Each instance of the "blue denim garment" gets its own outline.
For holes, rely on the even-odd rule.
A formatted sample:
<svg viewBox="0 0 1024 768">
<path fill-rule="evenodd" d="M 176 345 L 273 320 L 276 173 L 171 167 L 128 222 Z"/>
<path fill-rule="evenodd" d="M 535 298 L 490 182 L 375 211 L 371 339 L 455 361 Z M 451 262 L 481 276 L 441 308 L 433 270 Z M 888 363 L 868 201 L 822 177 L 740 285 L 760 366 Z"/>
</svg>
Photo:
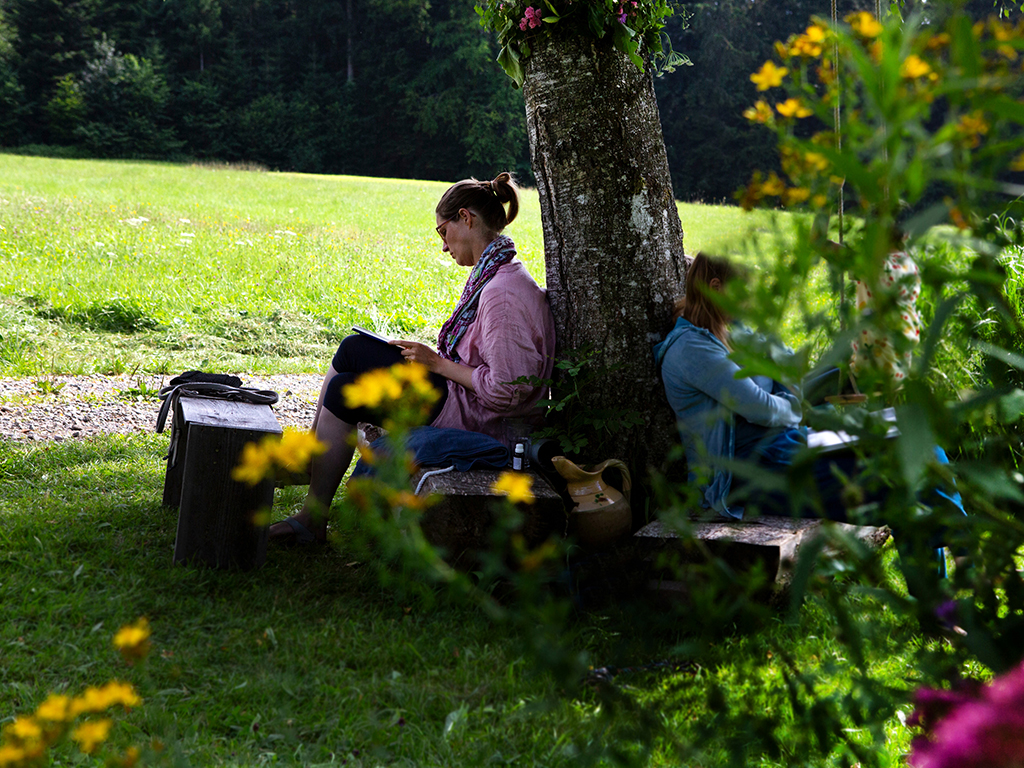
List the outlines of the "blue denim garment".
<svg viewBox="0 0 1024 768">
<path fill-rule="evenodd" d="M 799 399 L 766 376 L 736 378 L 740 367 L 728 358 L 729 351 L 720 340 L 708 331 L 680 317 L 666 339 L 654 346 L 656 362 L 659 367 L 667 398 L 676 416 L 687 459 L 690 482 L 697 483 L 696 467 L 709 466 L 713 472 L 710 483 L 702 486 L 703 498 L 702 506 L 713 509 L 723 515 L 739 519 L 743 513 L 741 508 L 730 508 L 726 503 L 732 480 L 732 473 L 716 464 L 716 459 L 734 459 L 735 440 L 733 413 L 740 414 L 750 422 L 766 427 L 797 427 L 802 419 Z"/>
<path fill-rule="evenodd" d="M 424 426 L 410 431 L 405 448 L 412 453 L 417 464 L 429 467 L 446 467 L 454 465 L 456 471 L 467 471 L 475 467 L 499 469 L 508 466 L 511 453 L 504 444 L 490 436 L 461 429 Z M 390 454 L 391 446 L 385 435 L 371 443 L 371 449 L 376 453 Z M 353 471 L 352 477 L 372 475 L 375 470 L 360 459 Z"/>
</svg>

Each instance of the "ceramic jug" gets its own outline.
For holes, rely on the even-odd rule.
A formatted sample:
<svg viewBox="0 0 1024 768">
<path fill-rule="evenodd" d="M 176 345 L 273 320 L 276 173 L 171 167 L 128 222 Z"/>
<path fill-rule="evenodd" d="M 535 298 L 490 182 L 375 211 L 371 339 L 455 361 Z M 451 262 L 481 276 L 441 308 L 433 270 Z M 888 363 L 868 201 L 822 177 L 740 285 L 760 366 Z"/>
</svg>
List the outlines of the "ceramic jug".
<svg viewBox="0 0 1024 768">
<path fill-rule="evenodd" d="M 569 493 L 576 505 L 570 514 L 570 527 L 582 543 L 591 546 L 603 546 L 630 532 L 632 516 L 629 500 L 631 480 L 627 467 L 620 459 L 609 459 L 589 469 L 580 467 L 563 456 L 556 456 L 551 459 L 554 469 L 567 481 Z M 602 473 L 610 466 L 622 472 L 624 495 L 603 481 Z"/>
</svg>

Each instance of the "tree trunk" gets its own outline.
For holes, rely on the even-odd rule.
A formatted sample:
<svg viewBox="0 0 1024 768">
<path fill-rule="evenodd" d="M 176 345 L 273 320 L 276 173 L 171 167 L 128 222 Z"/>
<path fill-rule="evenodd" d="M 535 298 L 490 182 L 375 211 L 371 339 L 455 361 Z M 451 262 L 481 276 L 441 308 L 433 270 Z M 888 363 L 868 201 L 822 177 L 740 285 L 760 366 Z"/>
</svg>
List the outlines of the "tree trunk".
<svg viewBox="0 0 1024 768">
<path fill-rule="evenodd" d="M 605 442 L 607 455 L 621 455 L 638 471 L 661 466 L 671 446 L 679 439 L 655 366 L 651 347 L 670 327 L 673 302 L 682 292 L 685 268 L 682 230 L 674 199 L 652 75 L 639 69 L 606 40 L 544 35 L 526 61 L 524 90 L 532 165 L 538 184 L 543 224 L 548 295 L 555 320 L 560 352 L 590 345 L 603 354 L 598 365 L 616 368 L 585 388 L 582 405 L 592 413 L 636 411 L 646 421 L 643 427 L 625 430 Z"/>
</svg>

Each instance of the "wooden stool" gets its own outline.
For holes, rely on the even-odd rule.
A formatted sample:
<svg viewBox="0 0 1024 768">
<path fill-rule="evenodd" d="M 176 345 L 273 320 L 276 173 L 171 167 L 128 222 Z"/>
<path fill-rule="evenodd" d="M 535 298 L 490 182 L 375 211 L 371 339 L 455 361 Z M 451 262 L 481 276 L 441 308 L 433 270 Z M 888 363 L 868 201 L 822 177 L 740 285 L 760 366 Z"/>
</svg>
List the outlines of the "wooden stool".
<svg viewBox="0 0 1024 768">
<path fill-rule="evenodd" d="M 169 452 L 163 499 L 165 506 L 180 507 L 173 560 L 178 563 L 201 562 L 216 568 L 259 568 L 264 562 L 267 543 L 267 526 L 254 524 L 254 516 L 261 511 L 269 514 L 273 502 L 274 482 L 272 477 L 255 486 L 233 480 L 231 474 L 246 443 L 259 441 L 268 434 L 281 434 L 282 430 L 269 406 L 233 401 L 183 396 L 175 403 L 171 447 Z"/>
</svg>

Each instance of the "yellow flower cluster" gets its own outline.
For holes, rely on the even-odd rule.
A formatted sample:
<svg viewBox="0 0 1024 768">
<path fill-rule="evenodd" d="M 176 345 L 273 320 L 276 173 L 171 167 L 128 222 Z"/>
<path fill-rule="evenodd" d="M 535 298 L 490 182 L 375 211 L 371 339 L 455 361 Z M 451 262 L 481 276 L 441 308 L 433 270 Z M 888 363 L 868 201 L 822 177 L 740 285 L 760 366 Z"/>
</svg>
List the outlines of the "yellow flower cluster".
<svg viewBox="0 0 1024 768">
<path fill-rule="evenodd" d="M 51 694 L 38 706 L 33 714 L 20 716 L 3 728 L 0 744 L 0 768 L 26 768 L 42 764 L 47 750 L 67 733 L 82 753 L 91 755 L 106 741 L 114 723 L 110 718 L 86 719 L 75 725 L 75 721 L 82 715 L 96 715 L 119 705 L 129 709 L 140 705 L 143 701 L 130 683 L 111 681 L 102 686 L 89 687 L 81 695 L 73 697 L 55 693 Z M 148 645 L 149 630 L 144 618 L 134 624 L 122 627 L 115 636 L 114 642 L 121 650 Z M 137 761 L 139 752 L 133 748 L 118 763 L 129 768 Z"/>
<path fill-rule="evenodd" d="M 150 632 L 148 620 L 144 617 L 140 617 L 134 624 L 124 626 L 114 635 L 113 644 L 121 653 L 124 659 L 129 662 L 143 658 L 149 653 L 149 642 Z"/>
<path fill-rule="evenodd" d="M 773 112 L 771 106 L 763 100 L 758 100 L 754 105 L 743 112 L 743 116 L 749 121 L 764 124 L 769 123 L 773 118 Z"/>
<path fill-rule="evenodd" d="M 962 115 L 956 125 L 956 130 L 963 138 L 968 146 L 972 148 L 976 147 L 980 144 L 981 138 L 989 132 L 990 126 L 981 110 L 976 110 L 971 113 Z"/>
<path fill-rule="evenodd" d="M 883 27 L 871 12 L 862 11 L 848 15 L 844 19 L 850 26 L 854 33 L 863 38 L 876 38 L 882 33 Z"/>
<path fill-rule="evenodd" d="M 531 504 L 536 500 L 532 490 L 533 478 L 526 474 L 510 471 L 506 471 L 501 474 L 493 484 L 491 490 L 497 494 L 507 496 L 511 502 Z"/>
<path fill-rule="evenodd" d="M 755 171 L 754 176 L 750 184 L 737 195 L 742 208 L 749 211 L 765 198 L 776 197 L 786 206 L 803 203 L 811 199 L 816 207 L 821 207 L 826 203 L 823 195 L 816 195 L 812 198 L 810 189 L 802 186 L 789 186 L 773 171 L 765 180 L 759 171 Z"/>
<path fill-rule="evenodd" d="M 759 71 L 751 75 L 750 79 L 757 87 L 757 91 L 765 91 L 773 87 L 779 87 L 782 83 L 783 79 L 789 70 L 785 67 L 778 67 L 773 61 L 769 60 L 764 63 Z"/>
<path fill-rule="evenodd" d="M 911 54 L 901 63 L 900 74 L 901 78 L 908 80 L 915 80 L 927 76 L 933 81 L 938 80 L 938 75 L 934 72 L 929 64 L 915 54 Z"/>
<path fill-rule="evenodd" d="M 804 104 L 801 100 L 794 98 L 790 98 L 776 105 L 776 109 L 782 117 L 791 118 L 803 118 L 812 115 L 813 111 Z"/>
<path fill-rule="evenodd" d="M 411 394 L 414 399 L 435 402 L 439 395 L 429 380 L 427 367 L 417 363 L 398 363 L 387 369 L 376 369 L 363 374 L 353 383 L 345 386 L 342 391 L 348 407 L 353 408 L 363 407 L 377 408 L 399 400 Z"/>
<path fill-rule="evenodd" d="M 798 56 L 806 58 L 815 58 L 821 55 L 827 35 L 825 28 L 817 24 L 811 24 L 803 34 L 789 38 L 786 53 L 791 56 Z"/>
<path fill-rule="evenodd" d="M 281 437 L 270 435 L 264 438 L 259 444 L 249 442 L 244 446 L 239 463 L 232 471 L 232 479 L 255 486 L 280 468 L 292 473 L 302 472 L 306 470 L 312 457 L 326 451 L 326 445 L 321 442 L 310 431 L 287 428 Z"/>
</svg>

